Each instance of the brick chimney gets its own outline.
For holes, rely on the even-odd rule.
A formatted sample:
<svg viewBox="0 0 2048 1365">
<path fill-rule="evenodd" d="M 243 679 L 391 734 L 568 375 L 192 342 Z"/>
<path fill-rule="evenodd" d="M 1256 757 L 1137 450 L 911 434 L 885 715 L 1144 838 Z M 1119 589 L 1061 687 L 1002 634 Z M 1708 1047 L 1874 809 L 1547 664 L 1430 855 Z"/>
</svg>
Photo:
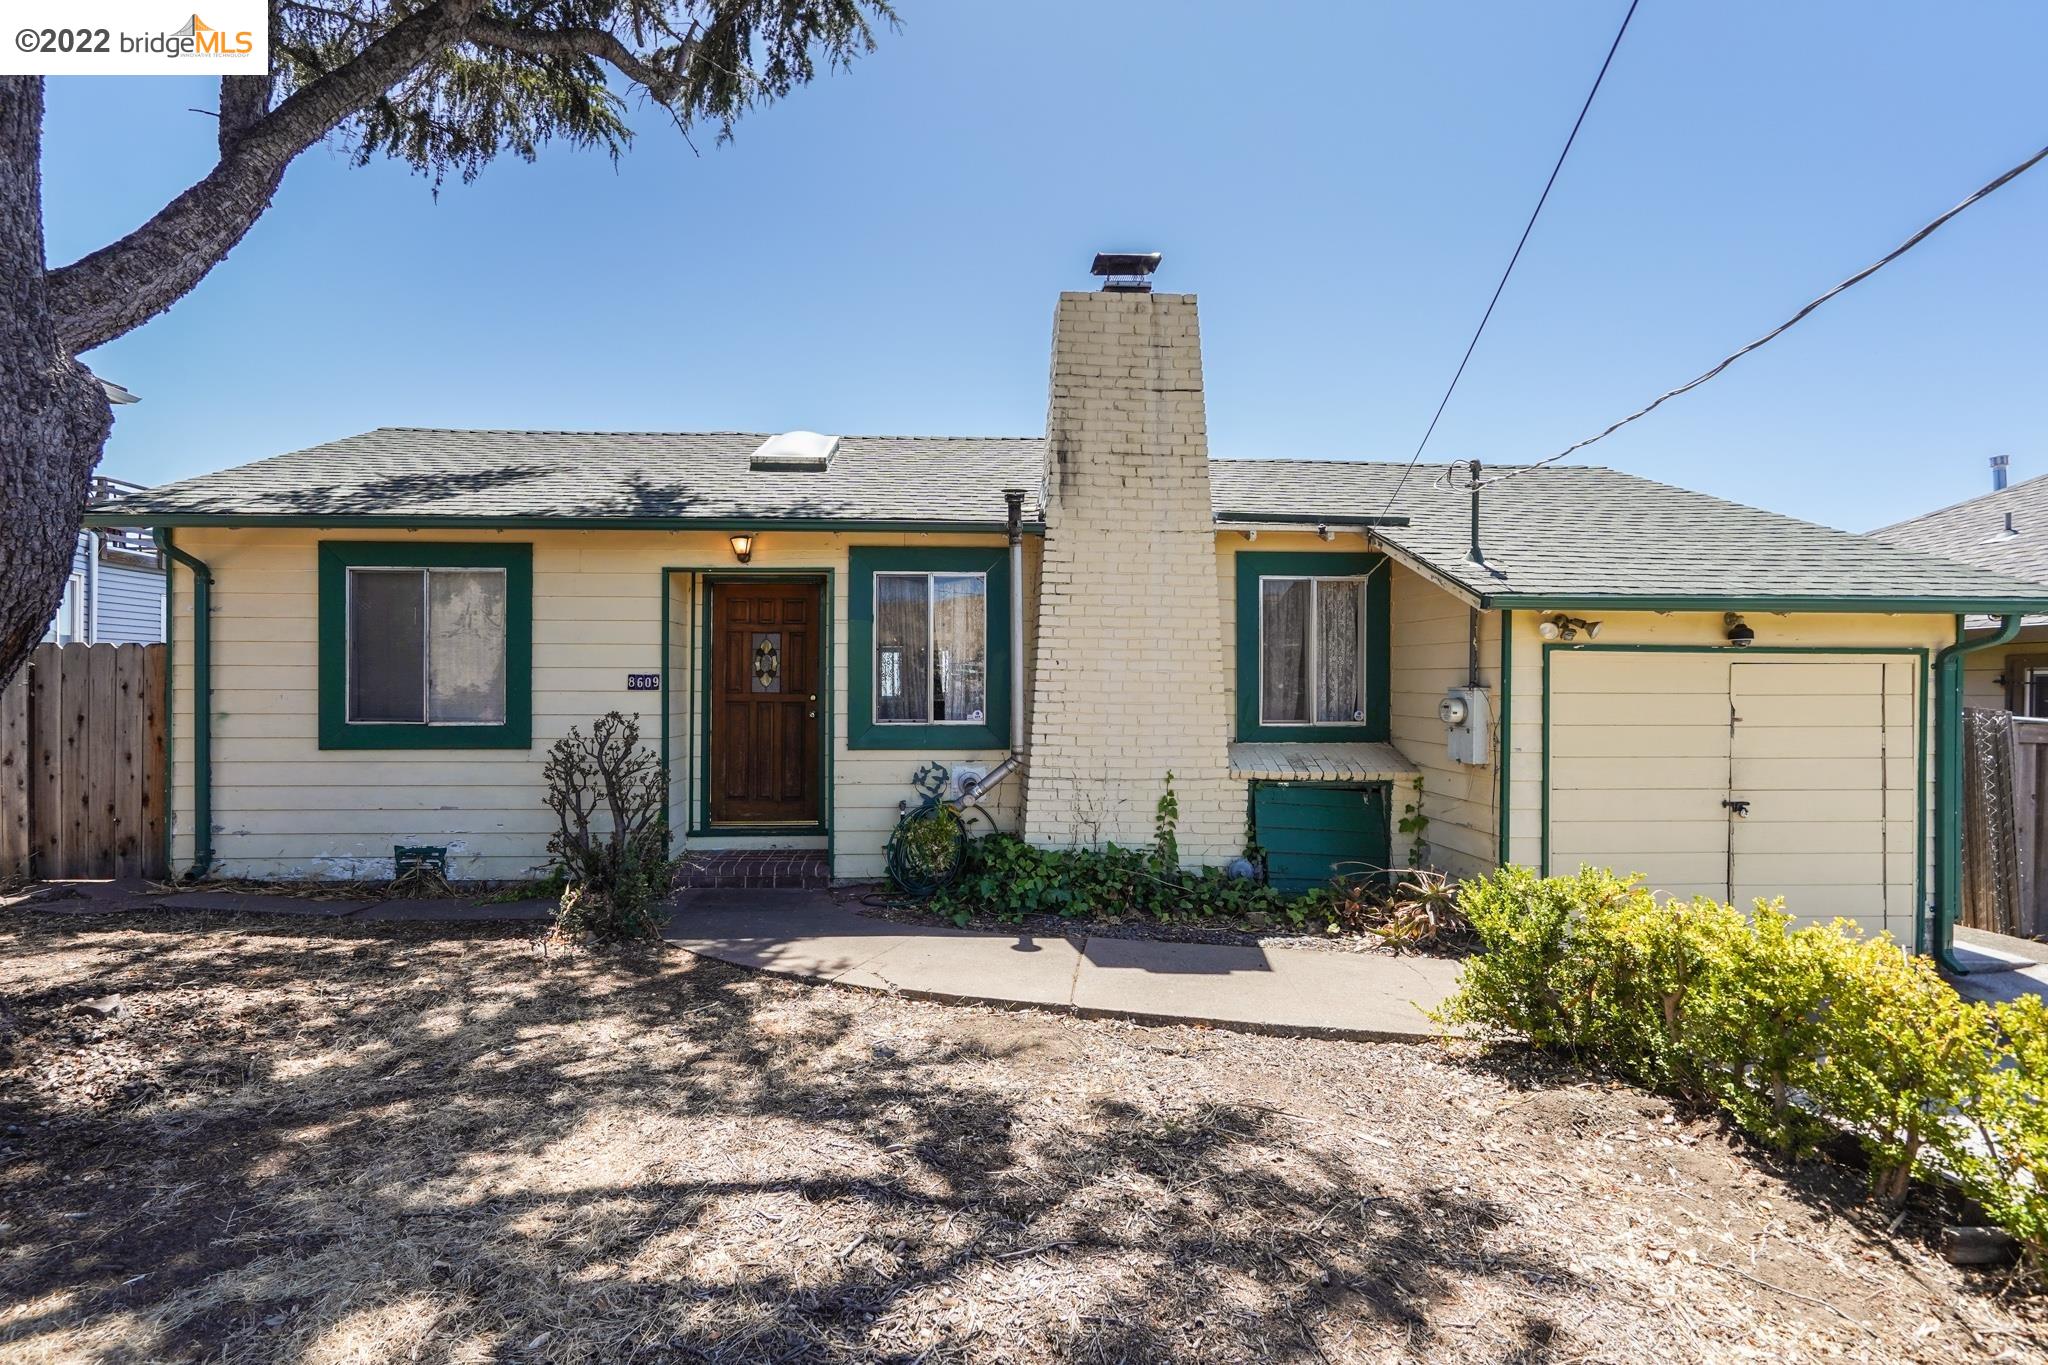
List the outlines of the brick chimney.
<svg viewBox="0 0 2048 1365">
<path fill-rule="evenodd" d="M 1040 846 L 1148 845 L 1169 771 L 1179 803 L 1178 843 L 1183 864 L 1221 863 L 1243 851 L 1247 792 L 1228 775 L 1225 655 L 1210 485 L 1196 297 L 1115 289 L 1061 294 L 1056 311 L 1051 364 L 1045 521 L 1030 747 L 1025 786 L 1025 838 Z"/>
</svg>

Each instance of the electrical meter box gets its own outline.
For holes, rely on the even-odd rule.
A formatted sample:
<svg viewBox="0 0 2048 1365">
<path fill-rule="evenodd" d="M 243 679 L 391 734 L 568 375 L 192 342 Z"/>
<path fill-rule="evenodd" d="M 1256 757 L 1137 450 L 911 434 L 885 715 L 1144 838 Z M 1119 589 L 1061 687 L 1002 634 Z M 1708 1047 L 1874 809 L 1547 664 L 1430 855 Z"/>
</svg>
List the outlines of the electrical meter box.
<svg viewBox="0 0 2048 1365">
<path fill-rule="evenodd" d="M 1485 765 L 1491 762 L 1491 729 L 1489 701 L 1485 689 L 1478 687 L 1452 687 L 1439 703 L 1439 715 L 1446 727 L 1448 757 L 1455 762 L 1472 765 Z"/>
</svg>

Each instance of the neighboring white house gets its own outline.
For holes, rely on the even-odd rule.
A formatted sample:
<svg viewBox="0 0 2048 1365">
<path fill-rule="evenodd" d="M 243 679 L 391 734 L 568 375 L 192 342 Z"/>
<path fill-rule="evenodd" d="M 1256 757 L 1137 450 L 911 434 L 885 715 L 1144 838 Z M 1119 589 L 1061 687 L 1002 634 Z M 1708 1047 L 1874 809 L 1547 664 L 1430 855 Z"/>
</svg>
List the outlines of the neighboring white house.
<svg viewBox="0 0 2048 1365">
<path fill-rule="evenodd" d="M 2048 475 L 2038 475 L 2015 484 L 2009 482 L 2010 456 L 1991 456 L 1991 492 L 1868 533 L 1871 537 L 1904 548 L 1938 555 L 2011 578 L 2048 585 Z M 2022 629 L 2004 646 L 1973 653 L 1965 662 L 1965 704 L 1975 708 L 2008 710 L 2025 717 L 2048 718 L 2048 615 L 2027 615 Z M 1971 620 L 1970 629 L 1986 629 L 1993 623 L 1982 617 Z"/>
<path fill-rule="evenodd" d="M 97 528 L 80 532 L 60 606 L 44 634 L 46 643 L 155 643 L 165 640 L 165 579 L 162 556 L 147 528 Z M 95 506 L 116 505 L 123 498 L 146 490 L 142 486 L 102 477 L 94 479 L 92 501 Z"/>
</svg>

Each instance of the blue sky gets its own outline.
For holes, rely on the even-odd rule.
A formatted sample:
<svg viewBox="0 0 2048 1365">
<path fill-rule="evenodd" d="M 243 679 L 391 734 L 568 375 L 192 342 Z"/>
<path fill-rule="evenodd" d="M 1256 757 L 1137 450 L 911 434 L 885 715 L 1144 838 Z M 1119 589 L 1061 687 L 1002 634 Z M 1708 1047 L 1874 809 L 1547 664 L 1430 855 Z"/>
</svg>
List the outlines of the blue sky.
<svg viewBox="0 0 2048 1365">
<path fill-rule="evenodd" d="M 901 2 L 904 25 L 871 57 L 745 122 L 733 144 L 689 147 L 643 110 L 639 143 L 621 164 L 561 149 L 440 193 L 395 164 L 356 169 L 324 147 L 303 156 L 248 241 L 174 310 L 88 359 L 145 400 L 121 411 L 103 470 L 154 483 L 384 425 L 1002 434 L 1042 431 L 1048 334 L 1055 291 L 1082 287 L 1095 248 L 1163 250 L 1162 287 L 1201 295 L 1212 449 L 1217 455 L 1406 458 L 1414 449 L 1619 21 L 1625 3 L 1314 4 Z M 2048 140 L 2039 62 L 2048 45 L 2048 7 L 2033 2 L 1644 4 L 1427 458 L 1535 459 L 1588 434 L 1711 363 Z M 1990 453 L 2010 453 L 2017 478 L 2048 471 L 2048 169 L 2040 167 L 1755 357 L 1587 454 L 1594 461 L 1860 531 L 1979 493 Z M 50 82 L 45 161 L 49 257 L 62 263 L 135 225 L 210 164 L 212 86 L 177 78 L 69 78 Z"/>
</svg>

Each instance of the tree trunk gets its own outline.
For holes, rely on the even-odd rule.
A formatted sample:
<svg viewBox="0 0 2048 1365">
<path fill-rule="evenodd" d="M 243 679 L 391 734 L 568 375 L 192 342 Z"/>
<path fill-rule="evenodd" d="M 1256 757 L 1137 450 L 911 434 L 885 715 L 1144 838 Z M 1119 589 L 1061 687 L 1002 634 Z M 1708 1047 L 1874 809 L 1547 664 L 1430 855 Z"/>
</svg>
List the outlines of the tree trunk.
<svg viewBox="0 0 2048 1365">
<path fill-rule="evenodd" d="M 111 409 L 97 379 L 59 346 L 47 290 L 40 178 L 40 141 L 44 89 L 40 77 L 0 77 L 0 687 L 12 678 L 40 637 L 61 599 L 95 468 L 111 426 Z"/>
</svg>

